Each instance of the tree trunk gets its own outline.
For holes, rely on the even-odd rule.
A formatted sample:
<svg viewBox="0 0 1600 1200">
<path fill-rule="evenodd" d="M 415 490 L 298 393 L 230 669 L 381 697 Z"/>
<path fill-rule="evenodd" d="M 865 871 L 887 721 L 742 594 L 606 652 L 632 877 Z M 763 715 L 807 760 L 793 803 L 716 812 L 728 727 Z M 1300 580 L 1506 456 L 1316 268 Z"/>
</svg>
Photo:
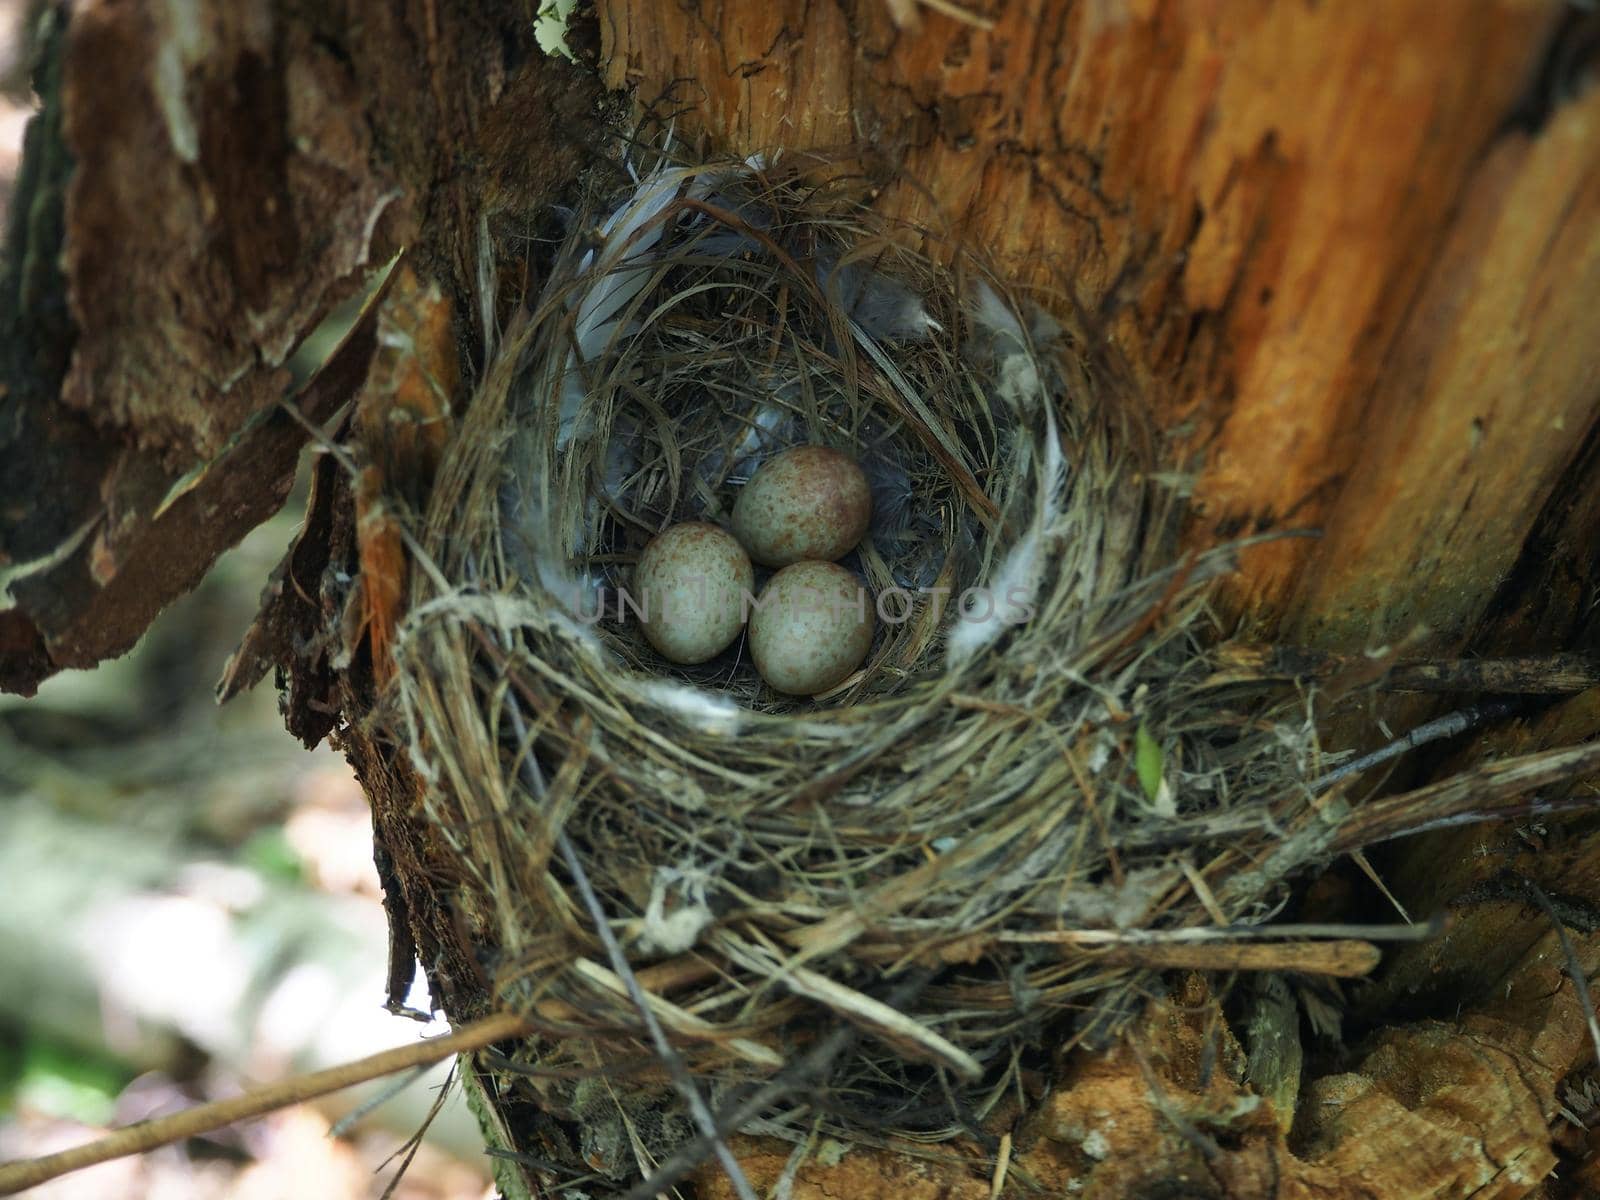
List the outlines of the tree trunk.
<svg viewBox="0 0 1600 1200">
<path fill-rule="evenodd" d="M 458 1021 L 486 1005 L 483 977 L 440 889 L 442 851 L 414 816 L 409 760 L 360 725 L 385 663 L 362 625 L 393 602 L 397 550 L 381 536 L 382 495 L 423 487 L 440 392 L 461 406 L 486 332 L 472 301 L 480 255 L 527 231 L 583 166 L 603 85 L 673 110 L 679 131 L 732 151 L 848 146 L 866 152 L 881 177 L 880 207 L 986 250 L 1050 303 L 1098 313 L 1168 437 L 1169 466 L 1194 470 L 1194 546 L 1265 530 L 1322 529 L 1323 537 L 1276 539 L 1249 552 L 1228 601 L 1252 634 L 1351 654 L 1388 644 L 1443 655 L 1595 650 L 1600 274 L 1600 17 L 1536 0 L 1368 4 L 1154 0 L 727 0 L 690 5 L 600 0 L 572 33 L 586 68 L 544 58 L 534 44 L 532 0 L 197 0 L 191 25 L 163 6 L 98 0 L 57 12 L 38 78 L 45 109 L 30 131 L 0 282 L 6 337 L 0 455 L 0 567 L 15 603 L 0 613 L 0 685 L 27 692 L 50 673 L 117 654 L 225 548 L 283 501 L 307 429 L 275 401 L 293 386 L 297 411 L 319 425 L 357 402 L 341 433 L 362 482 L 320 457 L 306 530 L 282 568 L 223 691 L 284 669 L 290 727 L 309 742 L 337 731 L 370 792 L 395 941 L 395 988 L 419 949 L 437 998 Z M 1395 954 L 1357 1009 L 1367 1033 L 1339 1074 L 1307 1072 L 1298 1115 L 1251 1109 L 1238 1085 L 1197 1070 L 1205 1022 L 1180 1004 L 1153 1011 L 1141 1049 L 1078 1065 L 1015 1135 L 1012 1180 L 1111 1196 L 1168 1186 L 1203 1195 L 1580 1195 L 1585 1165 L 1549 1184 L 1556 1099 L 1587 1052 L 1580 1008 L 1547 916 L 1508 880 L 1532 879 L 1561 898 L 1584 970 L 1600 969 L 1600 850 L 1591 818 L 1534 831 L 1541 854 L 1504 829 L 1416 838 L 1378 866 L 1414 915 L 1453 909 L 1451 938 Z M 795 1195 L 989 1195 L 969 1166 L 921 1167 L 861 1152 L 803 1173 Z M 320 372 L 294 386 L 290 358 L 317 322 L 403 247 L 406 259 Z M 1600 710 L 1593 690 L 1498 734 L 1493 750 L 1593 738 Z M 536 1152 L 528 1117 L 507 1106 L 484 1120 L 508 1146 Z M 783 1155 L 749 1145 L 752 1178 L 775 1178 Z M 1424 712 L 1409 702 L 1377 714 L 1400 726 Z"/>
</svg>

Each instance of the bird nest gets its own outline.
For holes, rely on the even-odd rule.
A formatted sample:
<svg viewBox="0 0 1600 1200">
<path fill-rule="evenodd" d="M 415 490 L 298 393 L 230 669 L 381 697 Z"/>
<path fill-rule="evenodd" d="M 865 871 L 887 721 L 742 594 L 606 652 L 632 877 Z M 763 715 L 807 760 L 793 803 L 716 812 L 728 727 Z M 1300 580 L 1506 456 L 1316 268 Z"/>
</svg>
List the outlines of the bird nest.
<svg viewBox="0 0 1600 1200">
<path fill-rule="evenodd" d="M 1229 565 L 1226 553 L 1179 559 L 1173 535 L 1181 504 L 1151 469 L 1151 449 L 1092 328 L 1064 328 L 967 255 L 913 252 L 937 239 L 873 219 L 857 182 L 835 164 L 793 160 L 660 163 L 575 216 L 536 301 L 506 330 L 442 467 L 417 538 L 421 558 L 397 644 L 395 726 L 427 783 L 427 815 L 462 867 L 459 909 L 492 966 L 495 997 L 542 1033 L 501 1065 L 552 1112 L 579 1120 L 588 1166 L 618 1179 L 687 1160 L 736 1127 L 812 1143 L 819 1132 L 862 1141 L 901 1131 L 925 1140 L 967 1132 L 1019 1097 L 1022 1072 L 1064 1042 L 1110 1033 L 1185 934 L 1263 922 L 1283 900 L 1287 872 L 1326 853 L 1340 806 L 1315 804 L 1316 729 L 1301 698 L 1217 682 L 1206 588 Z M 843 564 L 865 580 L 881 618 L 865 664 L 824 696 L 793 698 L 767 688 L 739 644 L 704 665 L 679 667 L 656 655 L 623 603 L 630 565 L 651 536 L 677 520 L 726 522 L 739 488 L 766 457 L 798 442 L 833 445 L 861 462 L 875 497 L 870 534 Z"/>
</svg>

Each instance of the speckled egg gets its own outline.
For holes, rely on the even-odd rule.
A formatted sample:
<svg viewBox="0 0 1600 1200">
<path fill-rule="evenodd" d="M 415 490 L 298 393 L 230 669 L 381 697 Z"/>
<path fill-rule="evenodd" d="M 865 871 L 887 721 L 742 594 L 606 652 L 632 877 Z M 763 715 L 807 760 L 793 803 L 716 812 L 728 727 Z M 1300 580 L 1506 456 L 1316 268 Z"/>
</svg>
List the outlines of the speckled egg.
<svg viewBox="0 0 1600 1200">
<path fill-rule="evenodd" d="M 740 492 L 732 516 L 733 531 L 754 560 L 769 567 L 781 567 L 804 560 L 833 561 L 851 551 L 865 534 L 871 517 L 872 502 L 868 482 L 860 466 L 844 453 L 826 446 L 804 445 L 783 452 L 762 465 Z"/>
<path fill-rule="evenodd" d="M 827 690 L 850 675 L 861 663 L 870 649 L 875 626 L 874 601 L 861 580 L 844 568 L 828 562 L 806 561 L 785 567 L 772 577 L 751 611 L 748 645 L 759 673 L 776 691 L 794 695 L 810 695 Z"/>
<path fill-rule="evenodd" d="M 751 561 L 734 536 L 713 524 L 693 522 L 675 525 L 658 534 L 643 550 L 634 573 L 632 596 L 646 639 L 664 657 L 679 664 L 695 664 L 707 661 L 729 646 L 738 636 L 745 622 L 747 598 L 755 583 Z"/>
</svg>

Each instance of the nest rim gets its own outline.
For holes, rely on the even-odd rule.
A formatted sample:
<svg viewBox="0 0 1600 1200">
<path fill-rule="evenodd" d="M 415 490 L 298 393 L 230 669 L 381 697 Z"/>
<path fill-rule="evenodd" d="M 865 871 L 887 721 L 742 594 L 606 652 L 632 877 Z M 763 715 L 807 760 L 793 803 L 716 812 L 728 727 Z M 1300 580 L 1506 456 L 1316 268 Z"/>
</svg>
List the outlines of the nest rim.
<svg viewBox="0 0 1600 1200">
<path fill-rule="evenodd" d="M 463 860 L 471 927 L 502 954 L 496 995 L 559 1038 L 585 1038 L 604 1062 L 640 1041 L 639 1015 L 609 966 L 557 853 L 558 837 L 570 833 L 640 976 L 658 987 L 670 1038 L 694 1070 L 717 1081 L 760 1079 L 780 1070 L 797 1031 L 822 1012 L 867 1034 L 839 1079 L 926 1090 L 940 1077 L 988 1111 L 1015 1081 L 1019 1047 L 1037 1047 L 1047 1026 L 1106 1033 L 1127 1017 L 1145 975 L 1089 946 L 1030 941 L 1024 934 L 1211 923 L 1219 905 L 1238 921 L 1270 912 L 1280 882 L 1261 872 L 1196 884 L 1186 852 L 1225 845 L 1203 818 L 1230 809 L 1260 810 L 1245 826 L 1267 853 L 1304 820 L 1319 747 L 1308 715 L 1249 716 L 1261 696 L 1206 692 L 1207 585 L 1230 565 L 1227 553 L 1181 564 L 1173 548 L 1181 504 L 1156 478 L 1115 378 L 1095 377 L 1081 355 L 1101 339 L 1081 326 L 1036 341 L 1027 305 L 990 270 L 974 269 L 975 289 L 925 255 L 907 255 L 954 377 L 1009 421 L 1020 448 L 968 577 L 985 580 L 1008 570 L 1033 535 L 1043 596 L 1036 619 L 957 653 L 941 630 L 919 632 L 922 669 L 872 687 L 873 671 L 822 700 L 762 707 L 708 692 L 703 674 L 659 671 L 574 621 L 566 579 L 548 580 L 506 551 L 504 479 L 526 469 L 529 380 L 544 481 L 558 474 L 559 400 L 579 338 L 570 326 L 583 304 L 553 282 L 527 318 L 508 329 L 437 480 L 417 540 L 437 569 L 414 572 L 410 608 L 395 649 L 401 682 L 394 721 L 428 784 L 428 814 Z M 631 193 L 634 204 L 665 171 L 681 194 L 698 180 L 747 176 L 765 201 L 808 177 L 801 169 L 775 183 L 768 163 L 717 161 L 686 167 L 658 164 Z M 904 239 L 858 206 L 789 193 L 804 219 L 861 232 L 860 257 Z M 970 343 L 987 304 L 991 340 L 1009 330 L 1015 347 L 977 364 Z M 663 229 L 716 205 L 656 208 Z M 569 553 L 573 520 L 548 523 Z M 881 371 L 902 349 L 861 355 Z M 565 248 L 568 270 L 583 259 L 576 240 Z M 775 254 L 776 274 L 805 269 Z"/>
</svg>

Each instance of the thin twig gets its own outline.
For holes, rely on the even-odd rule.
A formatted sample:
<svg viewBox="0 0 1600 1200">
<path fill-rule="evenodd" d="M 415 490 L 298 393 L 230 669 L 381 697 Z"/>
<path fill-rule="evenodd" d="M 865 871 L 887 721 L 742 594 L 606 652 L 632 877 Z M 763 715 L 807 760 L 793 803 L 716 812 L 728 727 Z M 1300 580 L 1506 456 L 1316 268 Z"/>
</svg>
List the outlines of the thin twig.
<svg viewBox="0 0 1600 1200">
<path fill-rule="evenodd" d="M 719 1137 L 734 1133 L 779 1100 L 792 1094 L 802 1086 L 825 1075 L 836 1059 L 848 1051 L 863 1035 L 853 1026 L 841 1023 L 788 1068 L 748 1093 L 744 1098 L 724 1106 L 717 1114 L 716 1127 Z M 680 1181 L 699 1165 L 711 1143 L 703 1133 L 676 1150 L 660 1164 L 652 1176 L 629 1191 L 623 1200 L 651 1200 Z M 897 1007 L 911 1002 L 932 977 L 931 971 L 921 970 L 910 975 L 888 998 L 887 1003 Z"/>
<path fill-rule="evenodd" d="M 757 1200 L 755 1192 L 717 1128 L 716 1122 L 682 1058 L 667 1037 L 609 925 L 609 917 L 589 882 L 581 860 L 564 829 L 557 832 L 557 847 L 587 909 L 616 972 L 622 979 L 650 1037 L 651 1043 L 668 1070 L 675 1088 L 679 1092 L 702 1135 L 708 1137 L 716 1156 L 741 1200 Z"/>
<path fill-rule="evenodd" d="M 623 1200 L 651 1200 L 680 1181 L 701 1164 L 707 1151 L 724 1137 L 735 1132 L 780 1099 L 791 1094 L 801 1085 L 824 1071 L 861 1036 L 853 1026 L 841 1025 L 814 1046 L 810 1052 L 777 1076 L 753 1090 L 741 1100 L 725 1105 L 718 1113 L 714 1128 L 715 1142 L 703 1132 L 677 1149 L 659 1165 L 651 1177 L 632 1188 Z"/>
<path fill-rule="evenodd" d="M 68 1173 L 111 1160 L 142 1153 L 185 1139 L 202 1135 L 244 1119 L 259 1116 L 374 1079 L 470 1051 L 525 1033 L 527 1024 L 519 1015 L 499 1012 L 442 1037 L 384 1051 L 353 1062 L 274 1083 L 236 1097 L 197 1106 L 169 1116 L 122 1127 L 97 1140 L 50 1155 L 0 1165 L 0 1195 L 12 1194 Z"/>
<path fill-rule="evenodd" d="M 453 1065 L 450 1075 L 440 1087 L 421 1125 L 399 1149 L 381 1164 L 378 1170 L 384 1169 L 395 1156 L 403 1153 L 404 1157 L 378 1200 L 391 1200 L 422 1146 L 427 1132 L 443 1107 L 449 1093 L 449 1088 L 454 1078 L 455 1067 Z M 337 1136 L 330 1130 L 330 1137 Z"/>
<path fill-rule="evenodd" d="M 1370 679 L 1382 691 L 1422 693 L 1451 692 L 1508 695 L 1561 695 L 1575 693 L 1600 684 L 1600 659 L 1590 655 L 1567 653 L 1530 657 L 1390 661 L 1365 655 L 1329 653 L 1302 647 L 1231 643 L 1218 650 L 1223 667 L 1208 683 L 1214 687 L 1241 681 L 1274 679 L 1306 681 L 1335 678 Z"/>
<path fill-rule="evenodd" d="M 328 1136 L 332 1139 L 341 1138 L 373 1112 L 389 1102 L 414 1083 L 428 1070 L 428 1064 L 422 1064 L 403 1076 L 399 1076 L 387 1084 L 370 1098 L 342 1117 L 329 1129 Z"/>
<path fill-rule="evenodd" d="M 1600 1062 L 1600 1021 L 1597 1016 L 1586 973 L 1563 923 L 1546 893 L 1532 879 L 1524 879 L 1525 886 L 1552 923 L 1565 958 L 1568 971 L 1574 985 L 1586 1022 L 1597 1057 Z"/>
<path fill-rule="evenodd" d="M 1097 929 L 1001 932 L 998 941 L 1016 944 L 1064 943 L 1085 946 L 1143 945 L 1148 946 L 1207 944 L 1265 940 L 1325 938 L 1358 938 L 1364 941 L 1423 941 L 1439 936 L 1444 930 L 1443 919 L 1435 918 L 1427 922 L 1402 924 L 1344 924 L 1314 923 L 1156 929 L 1103 930 Z"/>
<path fill-rule="evenodd" d="M 1330 848 L 1334 854 L 1426 830 L 1506 817 L 1520 811 L 1551 811 L 1596 803 L 1593 795 L 1528 803 L 1521 799 L 1536 788 L 1575 781 L 1600 771 L 1600 740 L 1588 743 L 1500 760 L 1409 792 L 1368 803 L 1355 810 L 1341 825 Z"/>
<path fill-rule="evenodd" d="M 990 1200 L 998 1200 L 1004 1190 L 1012 1152 L 1012 1136 L 1009 1131 L 1001 1134 L 999 1150 L 996 1159 L 994 1173 L 991 1181 Z"/>
<path fill-rule="evenodd" d="M 1520 706 L 1512 701 L 1489 701 L 1457 711 L 1419 725 L 1403 736 L 1372 752 L 1345 763 L 1320 777 L 1310 785 L 1313 791 L 1323 791 L 1340 781 L 1388 761 L 1424 744 L 1456 736 L 1473 728 L 1515 713 Z"/>
<path fill-rule="evenodd" d="M 1363 851 L 1358 849 L 1351 851 L 1350 856 L 1352 860 L 1374 885 L 1391 905 L 1402 919 L 1409 923 L 1412 919 L 1410 913 L 1387 885 Z"/>
<path fill-rule="evenodd" d="M 1381 961 L 1381 951 L 1372 943 L 1356 940 L 1342 941 L 1145 946 L 1133 945 L 1110 948 L 1096 955 L 1095 962 L 1107 965 L 1130 966 L 1167 970 L 1232 971 L 1289 971 L 1342 978 L 1357 978 L 1367 976 Z"/>
</svg>

